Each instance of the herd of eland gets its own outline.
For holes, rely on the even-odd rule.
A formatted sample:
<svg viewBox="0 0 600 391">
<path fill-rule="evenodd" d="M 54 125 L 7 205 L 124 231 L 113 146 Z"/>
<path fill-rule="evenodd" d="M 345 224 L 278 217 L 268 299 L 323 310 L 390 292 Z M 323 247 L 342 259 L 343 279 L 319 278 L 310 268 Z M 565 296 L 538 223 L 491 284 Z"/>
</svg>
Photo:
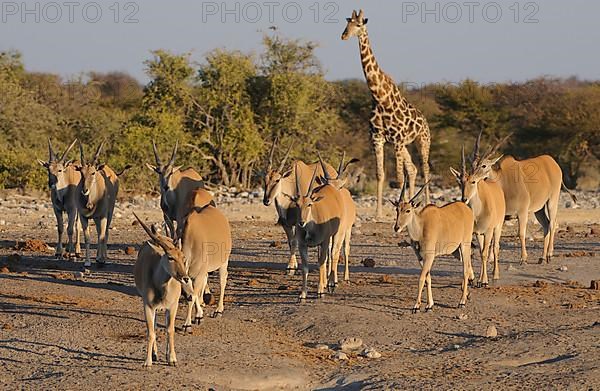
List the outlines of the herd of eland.
<svg viewBox="0 0 600 391">
<path fill-rule="evenodd" d="M 500 242 L 503 224 L 507 217 L 518 217 L 522 264 L 526 262 L 525 231 L 528 213 L 533 212 L 544 230 L 544 246 L 540 262 L 550 262 L 553 253 L 559 195 L 562 187 L 562 172 L 553 158 L 547 155 L 521 161 L 496 155 L 503 139 L 482 155 L 479 151 L 481 140 L 480 133 L 468 163 L 462 148 L 460 171 L 450 168 L 459 185 L 461 198 L 445 205 L 425 204 L 422 195 L 427 183 L 409 199 L 405 180 L 398 200 L 390 200 L 396 211 L 395 232 L 406 230 L 421 269 L 414 312 L 420 311 L 422 291 L 426 287 L 427 300 L 426 311 L 434 309 L 430 271 L 437 255 L 455 255 L 463 264 L 462 293 L 458 306 L 465 306 L 475 278 L 471 254 L 473 233 L 479 242 L 481 269 L 477 286 L 488 286 L 487 263 L 493 257 L 493 280 L 499 279 Z M 148 335 L 146 367 L 157 361 L 156 310 L 166 310 L 167 362 L 174 366 L 177 361 L 174 346 L 175 320 L 181 294 L 188 301 L 188 309 L 182 329 L 190 331 L 193 323 L 200 324 L 203 317 L 203 293 L 208 291 L 208 274 L 218 270 L 220 287 L 215 317 L 223 315 L 229 261 L 233 242 L 229 221 L 196 171 L 176 165 L 177 143 L 167 164 L 162 162 L 156 144 L 151 142 L 156 164 L 147 166 L 158 175 L 166 235 L 161 234 L 159 228 L 135 217 L 150 239 L 141 245 L 134 268 L 135 285 L 143 301 Z M 300 254 L 302 277 L 299 299 L 301 303 L 308 297 L 309 247 L 316 247 L 319 273 L 317 297 L 334 292 L 338 282 L 338 263 L 341 255 L 344 262 L 344 281 L 349 281 L 349 263 L 352 232 L 357 216 L 356 205 L 346 185 L 346 168 L 358 159 L 346 161 L 343 153 L 337 169 L 323 160 L 320 154 L 315 162 L 307 163 L 299 159 L 289 162 L 290 146 L 278 165 L 274 167 L 275 140 L 268 156 L 268 163 L 264 174 L 264 206 L 274 205 L 278 218 L 277 223 L 284 229 L 289 245 L 288 273 L 293 275 L 298 266 L 296 251 Z M 38 162 L 47 169 L 49 186 L 58 229 L 57 256 L 80 256 L 79 223 L 84 234 L 85 244 L 84 268 L 91 267 L 90 253 L 89 220 L 93 219 L 97 232 L 96 266 L 101 267 L 106 263 L 109 232 L 119 188 L 119 177 L 129 166 L 118 174 L 100 159 L 103 143 L 99 145 L 91 161 L 85 157 L 83 144 L 79 143 L 80 160 L 68 160 L 68 155 L 78 140 L 73 141 L 58 158 L 49 139 L 49 160 Z M 68 242 L 65 250 L 63 246 L 63 215 L 66 211 Z"/>
</svg>

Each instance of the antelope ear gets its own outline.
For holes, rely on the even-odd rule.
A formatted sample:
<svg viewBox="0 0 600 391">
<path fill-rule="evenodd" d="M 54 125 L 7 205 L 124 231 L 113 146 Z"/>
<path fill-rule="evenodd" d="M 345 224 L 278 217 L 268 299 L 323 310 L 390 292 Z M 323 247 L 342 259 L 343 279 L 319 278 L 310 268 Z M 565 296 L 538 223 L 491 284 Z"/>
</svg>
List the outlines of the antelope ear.
<svg viewBox="0 0 600 391">
<path fill-rule="evenodd" d="M 146 163 L 147 168 L 148 168 L 153 171 L 156 172 L 157 172 L 158 167 L 155 166 L 148 163 Z"/>
<path fill-rule="evenodd" d="M 282 178 L 285 178 L 290 176 L 293 170 L 291 169 L 290 169 L 286 171 L 282 174 Z"/>
<path fill-rule="evenodd" d="M 492 165 L 496 164 L 499 160 L 503 158 L 504 155 L 500 155 L 499 157 L 490 161 L 491 162 L 491 166 Z"/>
<path fill-rule="evenodd" d="M 176 166 L 173 168 L 173 172 L 177 171 L 181 171 L 179 170 L 184 166 L 182 165 L 178 165 L 180 166 Z"/>
<path fill-rule="evenodd" d="M 387 199 L 387 201 L 391 203 L 393 206 L 397 208 L 399 206 L 399 202 L 395 201 L 391 199 Z"/>
<path fill-rule="evenodd" d="M 352 18 L 346 18 L 347 23 L 348 22 L 351 22 L 352 20 Z"/>
<path fill-rule="evenodd" d="M 71 159 L 71 160 L 66 161 L 64 164 L 65 168 L 66 167 L 74 163 L 74 160 Z"/>
<path fill-rule="evenodd" d="M 366 25 L 368 21 L 368 18 L 364 18 L 363 25 Z"/>
<path fill-rule="evenodd" d="M 412 207 L 415 209 L 420 208 L 422 205 L 422 201 L 417 201 L 419 202 L 411 202 Z"/>
<path fill-rule="evenodd" d="M 313 203 L 316 202 L 317 202 L 323 199 L 325 197 L 321 196 L 317 196 L 316 198 L 311 198 L 311 199 Z"/>
<path fill-rule="evenodd" d="M 158 245 L 151 240 L 147 240 L 146 242 L 153 250 L 162 255 L 163 254 L 165 253 L 163 249 Z"/>
<path fill-rule="evenodd" d="M 297 198 L 288 194 L 284 192 L 282 192 L 283 195 L 293 202 L 296 202 L 297 200 Z"/>
<path fill-rule="evenodd" d="M 49 163 L 39 159 L 37 159 L 37 162 L 42 166 L 46 168 L 50 167 L 49 166 Z"/>
<path fill-rule="evenodd" d="M 97 170 L 102 171 L 106 166 L 106 164 L 102 164 L 98 166 L 97 165 Z"/>
</svg>

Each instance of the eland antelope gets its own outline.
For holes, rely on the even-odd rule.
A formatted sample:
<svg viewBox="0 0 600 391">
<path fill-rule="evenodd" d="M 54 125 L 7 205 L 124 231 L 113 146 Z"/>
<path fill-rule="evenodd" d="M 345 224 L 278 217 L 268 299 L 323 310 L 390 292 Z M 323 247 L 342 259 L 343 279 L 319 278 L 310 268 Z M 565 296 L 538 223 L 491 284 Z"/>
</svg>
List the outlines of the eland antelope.
<svg viewBox="0 0 600 391">
<path fill-rule="evenodd" d="M 99 267 L 103 266 L 107 258 L 107 247 L 110 225 L 112 221 L 114 208 L 119 187 L 118 176 L 130 167 L 128 165 L 120 174 L 115 173 L 107 164 L 98 164 L 98 158 L 104 143 L 99 145 L 91 162 L 86 162 L 82 145 L 79 141 L 80 155 L 80 166 L 76 168 L 81 174 L 81 179 L 77 188 L 78 211 L 84 235 L 86 250 L 84 267 L 90 267 L 91 263 L 89 253 L 90 248 L 89 219 L 94 219 L 98 239 L 96 261 Z"/>
<path fill-rule="evenodd" d="M 306 165 L 303 161 L 297 160 L 292 163 L 291 168 L 284 172 L 286 164 L 292 146 L 291 144 L 276 170 L 273 166 L 273 156 L 276 144 L 276 140 L 272 146 L 267 167 L 265 171 L 264 180 L 264 194 L 263 203 L 266 207 L 274 203 L 278 216 L 278 223 L 284 229 L 287 239 L 290 252 L 290 256 L 287 269 L 289 275 L 293 275 L 295 271 L 298 267 L 296 257 L 296 252 L 298 249 L 298 242 L 296 236 L 297 224 L 299 215 L 299 211 L 296 205 L 289 200 L 284 194 L 295 196 L 299 195 L 296 191 L 296 178 L 299 178 L 299 187 L 302 191 L 306 192 L 309 186 L 309 180 L 314 170 L 317 169 L 317 175 L 323 175 L 322 168 L 318 162 Z M 337 175 L 334 168 L 326 164 L 327 170 L 332 177 Z"/>
<path fill-rule="evenodd" d="M 451 172 L 456 178 L 460 187 L 462 200 L 473 210 L 475 222 L 474 229 L 478 239 L 482 261 L 482 265 L 478 283 L 479 287 L 488 285 L 487 262 L 490 255 L 494 256 L 494 263 L 493 280 L 499 279 L 499 258 L 500 242 L 505 213 L 504 193 L 500 184 L 489 180 L 486 173 L 478 172 L 473 172 L 473 167 L 468 173 L 463 145 L 461 152 L 461 171 L 450 168 Z M 473 158 L 475 158 L 477 152 L 474 149 Z"/>
<path fill-rule="evenodd" d="M 519 227 L 519 236 L 521 247 L 520 264 L 527 263 L 528 255 L 526 249 L 526 230 L 529 212 L 534 212 L 536 218 L 544 230 L 544 243 L 542 256 L 539 261 L 549 263 L 553 255 L 554 245 L 554 237 L 557 226 L 557 216 L 559 199 L 561 188 L 565 189 L 576 203 L 576 197 L 563 185 L 561 168 L 551 156 L 545 155 L 519 161 L 511 156 L 492 157 L 497 151 L 499 147 L 509 137 L 507 136 L 483 155 L 479 157 L 479 139 L 476 145 L 475 167 L 474 174 L 489 177 L 489 182 L 498 182 L 503 190 L 506 209 L 505 212 L 506 216 L 517 216 Z M 494 167 L 499 160 L 499 165 Z"/>
<path fill-rule="evenodd" d="M 182 220 L 183 228 L 181 236 L 182 250 L 187 261 L 188 274 L 193 281 L 193 289 L 186 319 L 183 329 L 191 329 L 192 323 L 192 313 L 194 306 L 196 310 L 195 320 L 198 325 L 203 317 L 200 292 L 205 292 L 209 272 L 219 270 L 220 288 L 220 294 L 216 309 L 213 315 L 214 317 L 222 315 L 224 308 L 224 295 L 228 274 L 228 264 L 232 246 L 231 232 L 229 222 L 222 212 L 214 206 L 214 202 L 203 194 L 193 194 L 192 200 L 199 202 L 192 206 L 188 215 Z M 198 188 L 194 193 L 202 193 L 207 191 Z"/>
<path fill-rule="evenodd" d="M 419 278 L 417 299 L 412 311 L 416 314 L 420 309 L 422 293 L 425 282 L 427 286 L 427 302 L 426 311 L 432 310 L 434 304 L 431 286 L 431 270 L 435 256 L 454 254 L 458 249 L 463 265 L 462 296 L 459 302 L 459 307 L 465 306 L 468 295 L 468 283 L 472 275 L 471 256 L 471 241 L 473 233 L 474 219 L 472 210 L 463 202 L 455 202 L 439 207 L 431 204 L 422 208 L 418 198 L 428 184 L 424 186 L 408 201 L 403 200 L 406 190 L 406 181 L 398 201 L 389 201 L 396 207 L 396 218 L 394 230 L 400 233 L 406 226 L 410 239 L 414 242 L 413 247 L 422 268 Z"/>
<path fill-rule="evenodd" d="M 68 255 L 80 256 L 80 234 L 78 218 L 77 201 L 77 187 L 80 181 L 81 177 L 80 173 L 71 162 L 66 160 L 69 153 L 75 144 L 77 140 L 74 140 L 58 159 L 53 149 L 50 139 L 48 137 L 49 158 L 48 162 L 38 159 L 38 163 L 47 169 L 48 175 L 48 185 L 50 189 L 52 205 L 57 222 L 58 239 L 56 249 L 56 256 L 63 256 L 63 234 L 64 230 L 63 213 L 66 212 L 68 220 L 67 228 L 68 242 L 66 251 Z M 74 241 L 73 236 L 74 232 L 76 236 Z"/>
<path fill-rule="evenodd" d="M 135 217 L 151 239 L 145 242 L 140 249 L 134 268 L 135 287 L 142 298 L 147 329 L 147 353 L 144 366 L 149 368 L 158 357 L 155 329 L 156 325 L 156 311 L 163 308 L 166 312 L 165 317 L 165 326 L 167 330 L 167 340 L 166 359 L 169 365 L 176 365 L 177 361 L 174 346 L 175 322 L 179 299 L 183 286 L 184 293 L 189 296 L 192 292 L 192 285 L 186 269 L 186 262 L 185 257 L 180 247 L 175 246 L 169 238 L 158 234 L 154 227 L 150 228 L 134 213 Z"/>
<path fill-rule="evenodd" d="M 161 194 L 161 208 L 163 212 L 165 224 L 169 235 L 175 240 L 177 231 L 180 231 L 182 226 L 181 222 L 187 213 L 186 209 L 187 205 L 190 201 L 190 196 L 194 190 L 205 187 L 202 178 L 194 169 L 190 168 L 182 170 L 180 166 L 175 166 L 175 161 L 178 145 L 177 141 L 174 147 L 170 159 L 166 164 L 162 163 L 154 140 L 152 144 L 156 165 L 146 164 L 148 168 L 158 174 Z M 176 230 L 174 221 L 178 225 Z"/>
</svg>

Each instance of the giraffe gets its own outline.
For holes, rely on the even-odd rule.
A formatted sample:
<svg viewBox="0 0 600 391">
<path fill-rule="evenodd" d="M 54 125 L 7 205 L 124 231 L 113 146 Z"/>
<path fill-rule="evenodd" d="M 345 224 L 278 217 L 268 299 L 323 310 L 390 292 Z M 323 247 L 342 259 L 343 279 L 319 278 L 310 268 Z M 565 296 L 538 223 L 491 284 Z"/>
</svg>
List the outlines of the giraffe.
<svg viewBox="0 0 600 391">
<path fill-rule="evenodd" d="M 422 167 L 424 179 L 426 186 L 425 193 L 426 201 L 429 202 L 429 156 L 431 139 L 429 125 L 423 114 L 406 100 L 391 77 L 381 70 L 374 56 L 369 39 L 366 26 L 368 19 L 363 17 L 363 9 L 357 14 L 354 9 L 351 18 L 347 18 L 347 25 L 341 37 L 343 41 L 357 35 L 358 39 L 362 66 L 367 83 L 373 99 L 373 107 L 370 120 L 370 137 L 376 156 L 377 176 L 377 201 L 376 214 L 377 218 L 381 218 L 383 214 L 383 189 L 385 176 L 384 165 L 384 146 L 386 142 L 393 143 L 395 152 L 397 177 L 400 187 L 404 182 L 404 169 L 408 174 L 410 198 L 414 194 L 415 182 L 417 170 L 406 147 L 410 143 L 416 141 L 422 160 Z"/>
</svg>

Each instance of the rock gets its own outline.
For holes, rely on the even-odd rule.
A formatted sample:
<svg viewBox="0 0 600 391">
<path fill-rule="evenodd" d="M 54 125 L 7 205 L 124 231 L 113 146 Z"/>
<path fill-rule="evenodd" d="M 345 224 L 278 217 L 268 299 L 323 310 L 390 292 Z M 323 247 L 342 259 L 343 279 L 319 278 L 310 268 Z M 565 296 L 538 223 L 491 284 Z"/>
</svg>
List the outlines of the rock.
<svg viewBox="0 0 600 391">
<path fill-rule="evenodd" d="M 245 321 L 252 323 L 256 323 L 257 321 L 258 320 L 254 318 L 250 318 Z"/>
<path fill-rule="evenodd" d="M 468 319 L 468 315 L 467 315 L 463 313 L 459 314 L 456 318 L 459 320 L 464 320 Z"/>
<path fill-rule="evenodd" d="M 135 247 L 131 246 L 127 246 L 124 250 L 125 254 L 127 255 L 131 255 L 135 254 L 136 250 Z"/>
<path fill-rule="evenodd" d="M 398 246 L 402 248 L 407 248 L 411 247 L 411 245 L 408 241 L 404 240 L 404 241 L 398 243 Z"/>
<path fill-rule="evenodd" d="M 116 212 L 114 215 L 114 217 L 118 219 L 122 218 L 123 215 L 119 212 Z"/>
<path fill-rule="evenodd" d="M 336 352 L 335 354 L 331 355 L 331 358 L 335 360 L 348 360 L 348 355 L 343 352 Z"/>
<path fill-rule="evenodd" d="M 325 344 L 316 344 L 315 347 L 315 349 L 320 350 L 330 350 L 329 345 Z"/>
<path fill-rule="evenodd" d="M 133 221 L 132 221 L 131 225 L 134 226 L 138 225 L 140 223 L 136 220 L 135 220 Z"/>
<path fill-rule="evenodd" d="M 10 273 L 10 271 L 8 267 L 4 266 L 1 268 L 0 269 L 0 273 Z"/>
<path fill-rule="evenodd" d="M 494 338 L 498 336 L 498 332 L 496 326 L 494 325 L 489 325 L 486 330 L 485 336 L 488 338 Z"/>
<path fill-rule="evenodd" d="M 371 347 L 367 347 L 362 351 L 361 356 L 372 359 L 377 359 L 381 357 L 381 353 L 378 352 L 378 351 Z"/>
<path fill-rule="evenodd" d="M 392 276 L 385 274 L 381 276 L 379 280 L 381 283 L 390 284 L 394 283 L 393 282 L 393 280 Z"/>
<path fill-rule="evenodd" d="M 506 270 L 509 271 L 513 271 L 517 270 L 513 265 L 509 264 Z"/>
<path fill-rule="evenodd" d="M 247 286 L 255 287 L 259 285 L 259 283 L 256 279 L 252 279 L 247 282 Z"/>
<path fill-rule="evenodd" d="M 36 239 L 29 239 L 23 242 L 17 241 L 15 245 L 14 249 L 19 251 L 42 252 L 47 252 L 48 246 L 44 241 Z"/>
<path fill-rule="evenodd" d="M 288 290 L 289 288 L 289 286 L 287 285 L 279 285 L 277 289 L 280 290 Z"/>
<path fill-rule="evenodd" d="M 567 266 L 564 265 L 560 267 L 556 270 L 563 272 L 569 271 L 568 270 Z"/>
<path fill-rule="evenodd" d="M 77 280 L 83 280 L 84 278 L 84 273 L 80 271 L 76 272 L 73 273 L 73 278 L 75 278 Z"/>
<path fill-rule="evenodd" d="M 272 241 L 269 243 L 269 247 L 276 248 L 280 248 L 281 246 L 281 242 L 277 241 Z"/>
<path fill-rule="evenodd" d="M 363 258 L 362 264 L 366 267 L 367 267 L 371 268 L 375 266 L 375 262 L 373 258 L 369 257 L 364 259 Z"/>
<path fill-rule="evenodd" d="M 5 226 L 6 225 L 6 221 L 4 220 L 0 220 L 0 226 Z"/>
<path fill-rule="evenodd" d="M 362 347 L 363 343 L 362 339 L 357 337 L 347 337 L 339 341 L 339 346 L 342 351 L 351 351 L 360 349 Z"/>
<path fill-rule="evenodd" d="M 592 280 L 590 284 L 590 289 L 595 290 L 600 290 L 600 280 Z"/>
</svg>

